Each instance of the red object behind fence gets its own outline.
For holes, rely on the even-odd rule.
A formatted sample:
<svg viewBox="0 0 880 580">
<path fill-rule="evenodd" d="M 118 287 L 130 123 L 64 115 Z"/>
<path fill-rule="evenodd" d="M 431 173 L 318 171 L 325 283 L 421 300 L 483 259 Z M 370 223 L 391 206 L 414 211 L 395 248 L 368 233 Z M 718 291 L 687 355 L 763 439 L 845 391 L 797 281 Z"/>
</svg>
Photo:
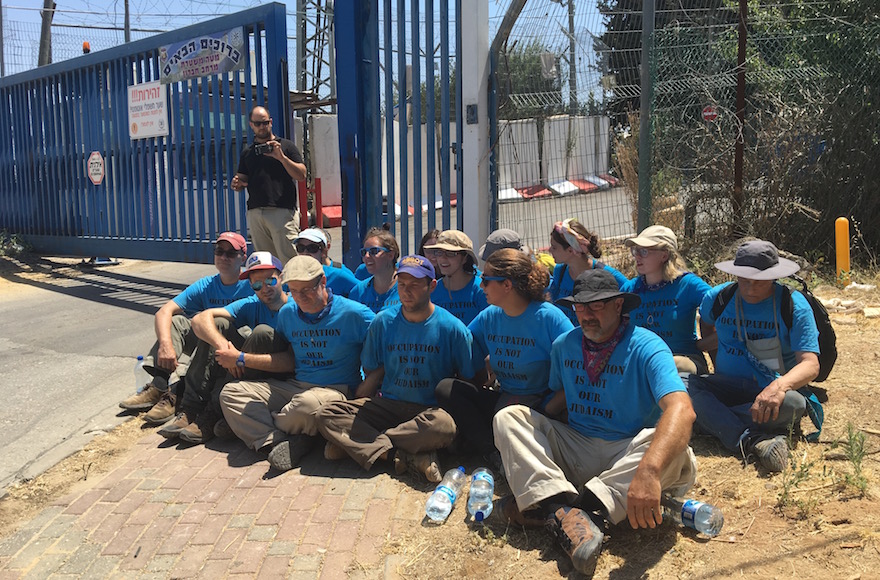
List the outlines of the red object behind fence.
<svg viewBox="0 0 880 580">
<path fill-rule="evenodd" d="M 317 177 L 314 181 L 314 187 L 309 189 L 306 181 L 298 181 L 298 190 L 300 214 L 300 229 L 303 230 L 309 228 L 308 194 L 312 193 L 314 196 L 315 227 L 323 228 L 323 212 L 321 186 L 321 179 Z"/>
</svg>

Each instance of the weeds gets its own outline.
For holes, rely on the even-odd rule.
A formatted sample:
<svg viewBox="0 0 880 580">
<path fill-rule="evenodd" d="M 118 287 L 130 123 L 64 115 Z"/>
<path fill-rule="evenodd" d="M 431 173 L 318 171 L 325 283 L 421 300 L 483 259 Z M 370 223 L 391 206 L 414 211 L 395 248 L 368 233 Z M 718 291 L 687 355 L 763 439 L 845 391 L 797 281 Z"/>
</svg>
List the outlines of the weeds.
<svg viewBox="0 0 880 580">
<path fill-rule="evenodd" d="M 28 249 L 26 242 L 17 234 L 11 233 L 4 229 L 0 230 L 0 256 L 16 257 L 26 252 Z"/>
<path fill-rule="evenodd" d="M 847 422 L 847 439 L 843 444 L 845 455 L 852 467 L 852 473 L 846 474 L 844 478 L 845 483 L 850 487 L 858 491 L 862 498 L 866 493 L 868 481 L 862 470 L 862 461 L 865 455 L 865 433 L 855 427 L 852 423 Z"/>
</svg>

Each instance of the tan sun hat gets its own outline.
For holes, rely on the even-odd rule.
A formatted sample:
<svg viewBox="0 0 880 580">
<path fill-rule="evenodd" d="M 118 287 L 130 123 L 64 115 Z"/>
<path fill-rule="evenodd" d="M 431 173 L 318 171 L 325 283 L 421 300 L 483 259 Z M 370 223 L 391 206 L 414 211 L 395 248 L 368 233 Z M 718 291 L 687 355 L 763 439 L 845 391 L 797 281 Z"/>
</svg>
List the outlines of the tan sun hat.
<svg viewBox="0 0 880 580">
<path fill-rule="evenodd" d="M 479 263 L 473 249 L 473 242 L 465 233 L 458 230 L 451 229 L 443 231 L 438 237 L 436 243 L 425 246 L 425 250 L 432 249 L 440 249 L 457 252 L 465 252 L 471 256 L 475 265 Z"/>
<path fill-rule="evenodd" d="M 626 240 L 624 244 L 628 247 L 638 246 L 643 248 L 668 249 L 678 250 L 677 243 L 677 238 L 674 232 L 670 229 L 664 226 L 654 225 L 646 228 L 635 237 Z"/>
<path fill-rule="evenodd" d="M 312 281 L 325 273 L 323 267 L 313 256 L 299 255 L 290 259 L 284 267 L 282 272 L 281 279 L 282 283 L 286 283 L 294 281 Z"/>
</svg>

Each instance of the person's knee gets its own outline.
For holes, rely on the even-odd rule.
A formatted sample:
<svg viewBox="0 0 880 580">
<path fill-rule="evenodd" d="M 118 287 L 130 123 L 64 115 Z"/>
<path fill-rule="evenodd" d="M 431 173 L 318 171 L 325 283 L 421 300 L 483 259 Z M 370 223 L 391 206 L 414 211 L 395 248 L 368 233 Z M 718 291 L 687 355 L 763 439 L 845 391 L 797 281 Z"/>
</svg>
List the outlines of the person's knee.
<svg viewBox="0 0 880 580">
<path fill-rule="evenodd" d="M 528 407 L 523 405 L 511 405 L 501 409 L 494 415 L 492 423 L 494 433 L 504 432 L 510 424 L 524 421 L 526 416 L 530 414 L 532 410 Z"/>
</svg>

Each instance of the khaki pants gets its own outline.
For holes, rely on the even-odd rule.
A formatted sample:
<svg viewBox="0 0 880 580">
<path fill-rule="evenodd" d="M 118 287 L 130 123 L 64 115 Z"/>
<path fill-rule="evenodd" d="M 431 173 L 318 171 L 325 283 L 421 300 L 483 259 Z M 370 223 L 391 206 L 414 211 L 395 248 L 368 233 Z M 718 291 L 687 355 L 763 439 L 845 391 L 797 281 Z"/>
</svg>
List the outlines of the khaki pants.
<svg viewBox="0 0 880 580">
<path fill-rule="evenodd" d="M 496 446 L 501 453 L 508 482 L 521 512 L 552 496 L 562 493 L 578 494 L 585 485 L 605 506 L 611 523 L 615 524 L 626 519 L 628 489 L 639 463 L 653 440 L 654 429 L 642 429 L 634 439 L 610 441 L 583 435 L 568 425 L 551 419 L 525 406 L 511 406 L 500 410 L 495 416 L 493 423 Z M 681 496 L 694 484 L 696 476 L 696 458 L 689 447 L 668 464 L 660 475 L 661 490 L 670 490 L 673 495 Z"/>
<path fill-rule="evenodd" d="M 285 208 L 269 207 L 247 209 L 247 220 L 249 232 L 256 251 L 268 251 L 278 258 L 284 265 L 291 258 L 297 255 L 294 245 L 294 240 L 299 233 L 299 211 Z"/>
<path fill-rule="evenodd" d="M 190 358 L 199 342 L 198 338 L 191 329 L 191 320 L 185 316 L 179 314 L 172 317 L 171 336 L 172 343 L 178 358 L 178 367 L 175 371 L 176 376 L 185 376 Z M 168 372 L 155 366 L 155 361 L 158 356 L 159 341 L 153 344 L 148 354 L 144 358 L 144 369 L 152 376 L 160 376 L 166 379 L 170 376 Z"/>
<path fill-rule="evenodd" d="M 363 468 L 369 470 L 375 461 L 384 453 L 395 447 L 411 453 L 418 453 L 435 450 L 448 446 L 455 437 L 456 427 L 452 417 L 444 410 L 419 404 L 377 397 L 331 403 L 321 408 L 318 415 L 318 431 L 330 442 L 345 450 Z"/>
<path fill-rule="evenodd" d="M 232 430 L 249 447 L 255 450 L 276 444 L 291 434 L 317 435 L 317 412 L 324 403 L 345 400 L 348 389 L 345 385 L 320 386 L 291 379 L 285 380 L 269 379 L 264 381 L 237 381 L 226 384 L 220 394 L 220 404 L 224 417 Z"/>
</svg>

